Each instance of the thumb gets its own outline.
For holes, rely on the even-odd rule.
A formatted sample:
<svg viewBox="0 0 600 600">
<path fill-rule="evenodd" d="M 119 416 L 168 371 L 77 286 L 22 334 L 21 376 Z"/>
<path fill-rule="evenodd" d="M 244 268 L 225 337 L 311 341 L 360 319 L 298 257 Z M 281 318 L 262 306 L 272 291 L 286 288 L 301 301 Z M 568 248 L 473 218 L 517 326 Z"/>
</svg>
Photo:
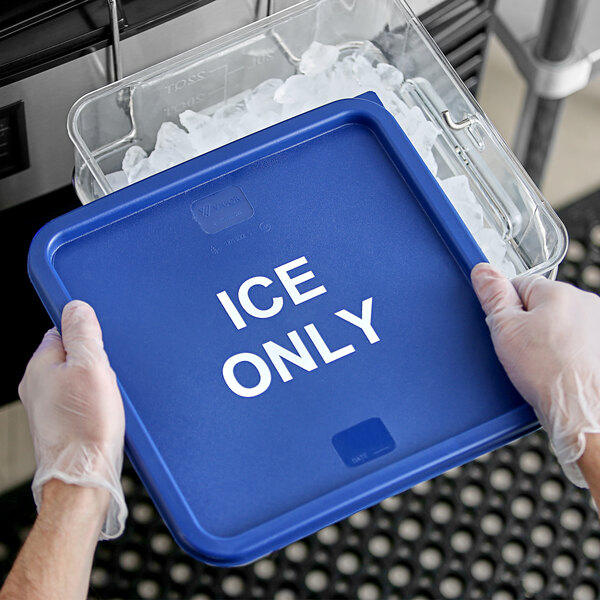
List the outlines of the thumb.
<svg viewBox="0 0 600 600">
<path fill-rule="evenodd" d="M 103 348 L 102 333 L 95 313 L 91 306 L 79 300 L 70 301 L 64 308 L 62 315 L 62 338 L 68 364 L 75 364 L 88 365 L 107 358 Z"/>
<path fill-rule="evenodd" d="M 523 308 L 521 300 L 511 281 L 507 278 L 489 263 L 479 263 L 473 269 L 471 273 L 471 280 L 476 294 L 486 315 L 486 317 L 508 308 Z"/>
</svg>

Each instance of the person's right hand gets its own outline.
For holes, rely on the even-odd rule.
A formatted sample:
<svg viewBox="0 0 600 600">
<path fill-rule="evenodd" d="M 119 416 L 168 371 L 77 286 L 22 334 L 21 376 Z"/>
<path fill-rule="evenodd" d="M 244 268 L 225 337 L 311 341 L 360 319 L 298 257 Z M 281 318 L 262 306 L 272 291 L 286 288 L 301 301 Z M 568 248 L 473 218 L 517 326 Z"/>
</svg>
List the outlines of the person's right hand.
<svg viewBox="0 0 600 600">
<path fill-rule="evenodd" d="M 39 511 L 42 500 L 42 487 L 52 479 L 59 479 L 65 483 L 108 490 L 111 498 L 100 539 L 114 538 L 122 533 L 127 513 L 127 509 L 120 481 L 123 453 L 125 421 L 122 401 L 116 378 L 103 347 L 102 332 L 94 311 L 88 304 L 75 300 L 66 305 L 62 314 L 62 337 L 55 328 L 48 331 L 27 366 L 25 374 L 19 386 L 19 394 L 26 410 L 33 441 L 37 467 L 32 486 L 35 501 Z"/>
<path fill-rule="evenodd" d="M 489 264 L 481 263 L 473 268 L 471 275 L 473 286 L 484 310 L 496 352 L 510 379 L 526 401 L 531 404 L 541 424 L 547 433 L 565 473 L 573 483 L 581 487 L 587 487 L 586 482 L 576 462 L 585 451 L 586 433 L 600 433 L 600 298 L 594 294 L 582 291 L 568 284 L 548 280 L 540 276 L 519 277 L 510 281 Z"/>
</svg>

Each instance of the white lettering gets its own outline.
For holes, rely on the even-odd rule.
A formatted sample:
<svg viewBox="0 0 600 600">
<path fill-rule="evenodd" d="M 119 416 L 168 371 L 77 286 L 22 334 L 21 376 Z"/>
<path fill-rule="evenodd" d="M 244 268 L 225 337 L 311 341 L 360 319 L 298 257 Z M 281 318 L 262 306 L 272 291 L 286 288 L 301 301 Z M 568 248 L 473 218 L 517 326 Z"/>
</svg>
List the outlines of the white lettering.
<svg viewBox="0 0 600 600">
<path fill-rule="evenodd" d="M 233 303 L 230 298 L 226 291 L 223 291 L 219 293 L 218 292 L 217 297 L 226 311 L 228 315 L 238 330 L 246 327 L 246 323 Z"/>
<path fill-rule="evenodd" d="M 266 277 L 260 276 L 256 276 L 245 281 L 239 288 L 238 297 L 242 308 L 251 316 L 258 318 L 266 319 L 279 313 L 283 305 L 283 297 L 275 297 L 270 308 L 266 309 L 260 309 L 253 304 L 249 297 L 249 292 L 251 288 L 259 285 L 266 288 L 272 284 L 272 281 Z"/>
<path fill-rule="evenodd" d="M 284 382 L 291 380 L 292 376 L 283 361 L 284 359 L 300 367 L 306 371 L 311 371 L 317 368 L 317 365 L 296 331 L 292 331 L 287 334 L 296 350 L 297 354 L 271 341 L 264 343 L 263 347 Z"/>
<path fill-rule="evenodd" d="M 336 360 L 354 352 L 355 350 L 352 345 L 348 345 L 332 352 L 329 348 L 316 328 L 314 324 L 310 324 L 305 326 L 304 328 L 321 356 L 326 364 L 328 364 Z"/>
<path fill-rule="evenodd" d="M 264 360 L 255 354 L 249 353 L 240 353 L 230 357 L 225 363 L 222 370 L 223 376 L 227 385 L 233 392 L 239 396 L 249 398 L 257 396 L 263 393 L 269 388 L 271 381 L 271 373 L 268 366 Z M 259 382 L 253 387 L 248 388 L 240 384 L 234 373 L 234 367 L 243 362 L 247 362 L 253 365 L 257 369 L 259 376 Z"/>
<path fill-rule="evenodd" d="M 360 318 L 344 309 L 335 313 L 335 315 L 360 328 L 371 344 L 373 344 L 381 340 L 371 325 L 372 311 L 372 297 L 362 301 L 362 315 Z"/>
<path fill-rule="evenodd" d="M 312 271 L 307 271 L 295 277 L 289 277 L 288 272 L 298 267 L 307 263 L 307 259 L 304 256 L 275 268 L 274 270 L 281 281 L 293 302 L 297 305 L 307 301 L 326 292 L 326 288 L 322 285 L 302 293 L 298 292 L 297 286 L 315 277 Z"/>
</svg>

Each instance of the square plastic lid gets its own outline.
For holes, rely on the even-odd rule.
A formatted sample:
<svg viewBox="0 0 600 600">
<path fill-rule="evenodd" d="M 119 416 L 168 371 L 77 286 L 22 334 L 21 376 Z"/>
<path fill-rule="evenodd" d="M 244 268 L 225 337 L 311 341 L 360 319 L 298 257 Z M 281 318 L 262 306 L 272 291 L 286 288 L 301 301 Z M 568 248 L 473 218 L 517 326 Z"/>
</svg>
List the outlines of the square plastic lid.
<svg viewBox="0 0 600 600">
<path fill-rule="evenodd" d="M 103 329 L 107 352 L 122 388 L 127 420 L 126 444 L 129 456 L 175 538 L 192 556 L 213 564 L 230 565 L 248 562 L 536 428 L 535 416 L 510 384 L 494 354 L 483 315 L 465 273 L 484 256 L 395 120 L 370 96 L 327 105 L 178 166 L 61 217 L 43 228 L 32 243 L 29 266 L 31 279 L 56 325 L 64 305 L 71 297 L 85 300 L 95 308 Z"/>
</svg>

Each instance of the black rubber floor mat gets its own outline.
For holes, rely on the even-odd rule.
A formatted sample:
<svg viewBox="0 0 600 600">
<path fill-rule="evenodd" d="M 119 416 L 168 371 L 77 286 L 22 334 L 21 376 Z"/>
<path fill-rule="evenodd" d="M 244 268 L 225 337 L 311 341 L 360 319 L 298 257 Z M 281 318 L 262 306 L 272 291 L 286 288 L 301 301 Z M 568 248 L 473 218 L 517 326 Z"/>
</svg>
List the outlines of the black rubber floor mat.
<svg viewBox="0 0 600 600">
<path fill-rule="evenodd" d="M 463 598 L 519 599 L 527 597 L 593 600 L 600 597 L 600 523 L 587 491 L 573 487 L 563 476 L 543 432 L 538 432 L 361 512 L 245 567 L 228 569 L 212 568 L 189 558 L 174 543 L 129 463 L 125 465 L 123 480 L 130 512 L 126 531 L 120 539 L 98 545 L 91 578 L 90 598 L 189 598 L 196 600 L 224 598 L 272 598 L 279 600 L 300 598 L 379 599 Z M 567 260 L 561 266 L 559 278 L 596 292 L 600 291 L 600 192 L 572 205 L 560 214 L 572 237 Z M 36 514 L 28 485 L 0 497 L 0 582 L 4 579 Z"/>
</svg>

